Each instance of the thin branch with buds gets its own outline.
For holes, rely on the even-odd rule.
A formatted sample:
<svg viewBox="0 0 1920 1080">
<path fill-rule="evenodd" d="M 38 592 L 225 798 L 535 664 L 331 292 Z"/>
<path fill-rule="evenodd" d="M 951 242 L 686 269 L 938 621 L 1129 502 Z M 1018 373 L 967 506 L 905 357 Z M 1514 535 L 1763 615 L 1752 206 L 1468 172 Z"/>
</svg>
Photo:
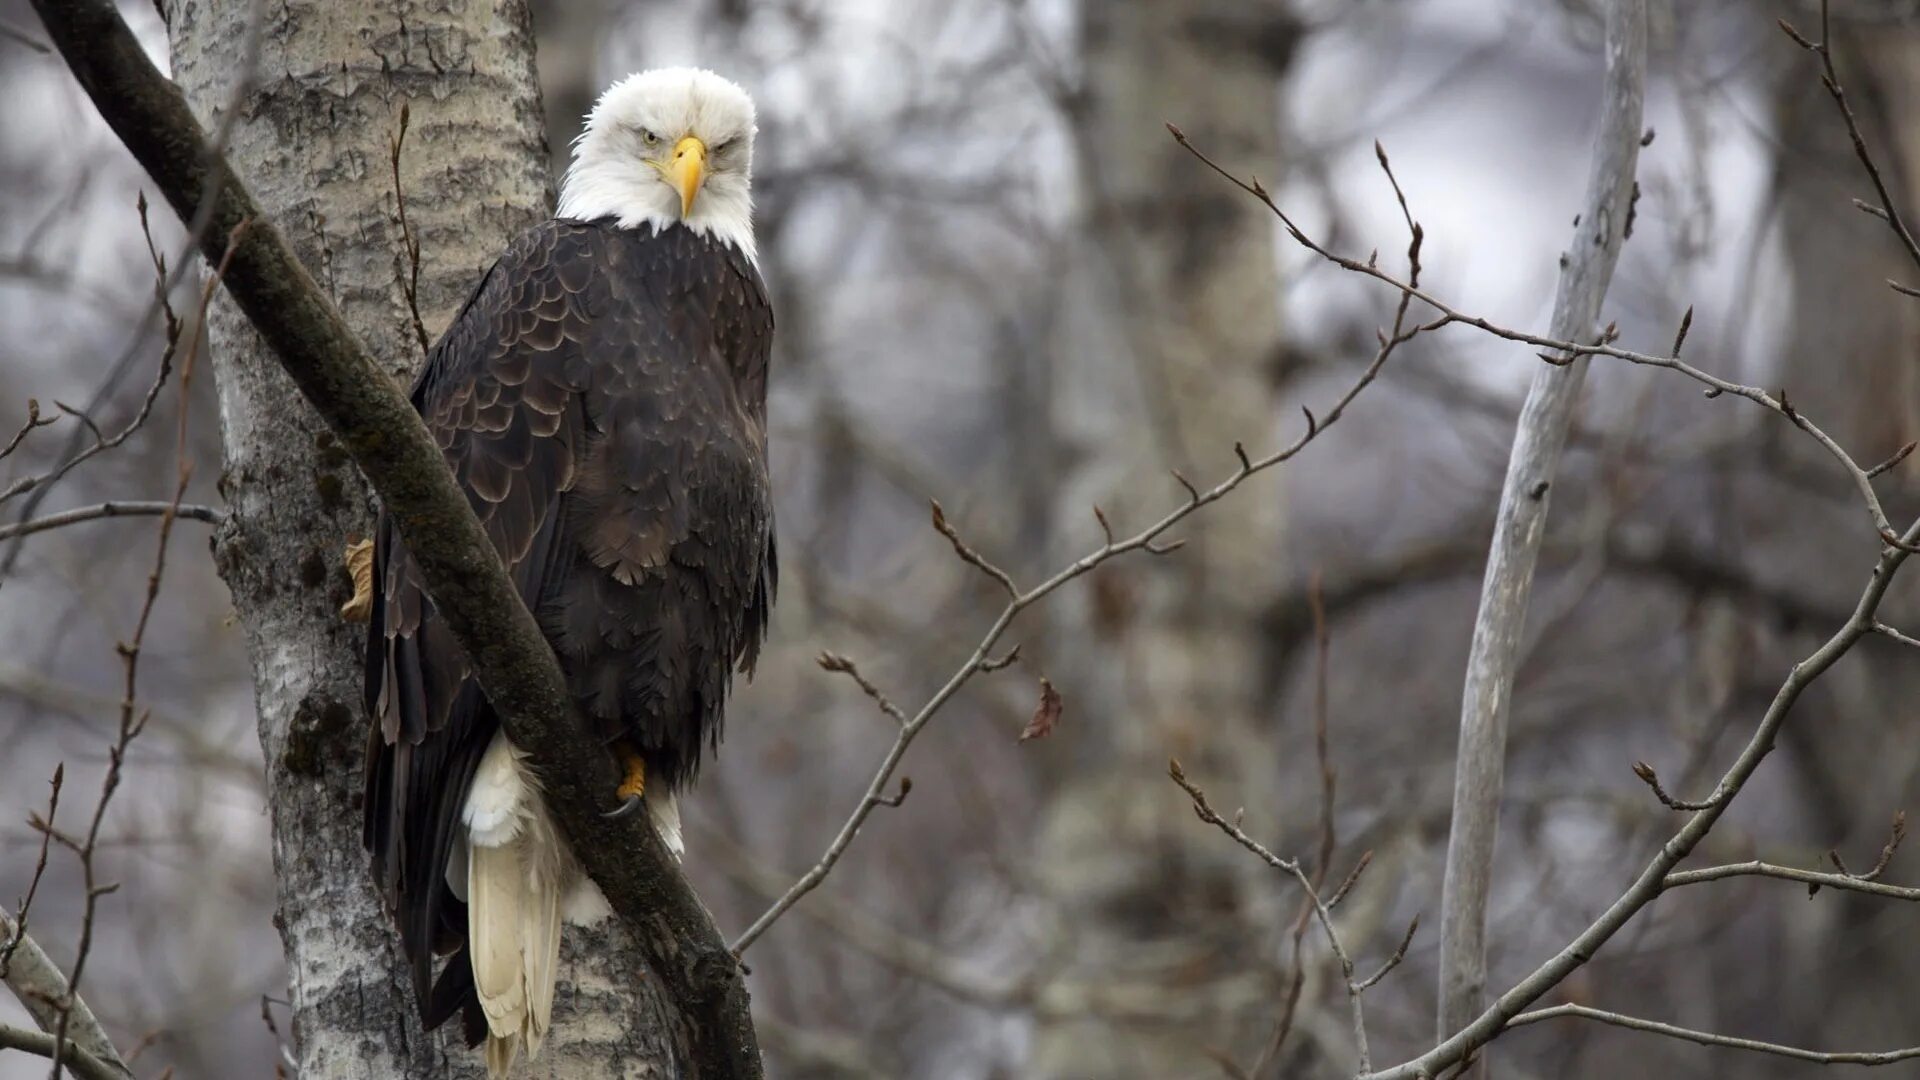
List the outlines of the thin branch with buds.
<svg viewBox="0 0 1920 1080">
<path fill-rule="evenodd" d="M 1863 893 L 1889 899 L 1905 901 L 1920 901 L 1920 888 L 1893 886 L 1855 875 L 1814 871 L 1756 861 L 1750 861 L 1670 873 L 1662 880 L 1662 890 L 1742 876 L 1763 876 L 1806 884 L 1813 890 L 1824 887 Z"/>
<path fill-rule="evenodd" d="M 1569 1003 L 1523 1013 L 1512 1020 L 1509 1028 L 1564 1017 L 1576 1017 L 1704 1045 L 1743 1050 L 1825 1065 L 1844 1064 L 1877 1066 L 1920 1058 L 1920 1046 L 1881 1052 L 1824 1052 L 1700 1031 L 1575 1004 Z"/>
<path fill-rule="evenodd" d="M 18 914 L 0 942 L 0 981 L 7 981 L 11 987 L 12 961 L 22 946 L 28 943 L 27 927 L 32 907 L 47 868 L 53 823 L 56 817 L 61 792 L 64 785 L 64 763 L 57 764 L 51 778 L 47 812 L 40 820 L 44 822 L 36 862 L 27 887 L 17 906 Z M 22 992 L 16 987 L 16 993 Z"/>
<path fill-rule="evenodd" d="M 84 412 L 61 408 L 81 422 L 94 436 L 92 444 L 80 449 L 45 474 L 20 477 L 0 491 L 0 504 L 18 496 L 47 488 L 96 455 L 120 446 L 146 423 L 179 355 L 179 346 L 185 328 L 173 309 L 164 287 L 169 278 L 164 256 L 160 255 L 153 241 L 148 216 L 148 205 L 143 191 L 137 198 L 137 208 L 142 230 L 156 273 L 156 302 L 163 316 L 165 341 L 156 374 L 132 417 L 111 435 L 104 434 Z"/>
<path fill-rule="evenodd" d="M 1270 866 L 1293 877 L 1311 906 L 1340 969 L 1349 1000 L 1358 1071 L 1365 1073 L 1372 1069 L 1363 999 L 1364 993 L 1399 965 L 1405 956 L 1418 925 L 1417 916 L 1411 923 L 1396 950 L 1375 973 L 1362 979 L 1356 979 L 1353 961 L 1343 945 L 1333 921 L 1330 908 L 1321 898 L 1310 875 L 1294 860 L 1282 858 L 1248 835 L 1237 822 L 1229 821 L 1212 808 L 1201 789 L 1187 778 L 1178 761 L 1169 761 L 1169 776 L 1189 797 L 1200 821 L 1213 825 Z"/>
<path fill-rule="evenodd" d="M 203 326 L 213 296 L 230 265 L 231 254 L 251 223 L 244 218 L 233 227 L 228 238 L 228 252 L 205 282 L 193 327 L 184 340 L 184 360 L 179 381 L 179 421 L 176 436 L 176 487 L 169 507 L 160 517 L 155 558 L 132 636 L 118 647 L 124 665 L 123 692 L 115 741 L 110 745 L 102 789 L 82 840 L 63 839 L 48 822 L 48 835 L 72 849 L 81 863 L 84 888 L 79 942 L 54 1034 L 52 1080 L 59 1080 L 72 1014 L 71 1000 L 79 991 L 93 942 L 98 900 L 116 890 L 118 884 L 99 881 L 96 861 L 101 825 L 119 786 L 129 746 L 145 728 L 150 713 L 138 707 L 138 674 L 141 651 L 164 576 L 173 526 L 192 474 L 187 437 L 190 416 L 189 397 L 199 328 Z"/>
<path fill-rule="evenodd" d="M 1315 572 L 1309 579 L 1306 596 L 1315 647 L 1314 688 L 1314 739 L 1320 786 L 1319 850 L 1312 879 L 1316 892 L 1325 886 L 1336 844 L 1334 816 L 1337 775 L 1331 763 L 1329 732 L 1328 675 L 1330 640 L 1321 574 Z M 1303 940 L 1316 909 L 1304 896 L 1293 921 L 1288 944 L 1291 968 L 1277 1021 L 1257 1060 L 1247 1074 L 1255 1078 L 1265 1074 L 1271 1063 L 1277 1060 L 1292 1030 L 1305 982 L 1305 967 L 1302 957 Z M 1371 858 L 1368 854 L 1361 859 L 1325 906 L 1331 911 L 1349 891 Z M 1383 151 L 1379 157 L 1384 170 L 1388 166 Z M 1419 229 L 1408 216 L 1410 231 Z"/>
<path fill-rule="evenodd" d="M 909 723 L 909 719 L 899 706 L 858 670 L 857 666 L 851 659 L 836 653 L 823 651 L 816 659 L 818 666 L 827 671 L 845 674 L 856 683 L 863 692 L 876 703 L 882 712 L 903 727 Z"/>
<path fill-rule="evenodd" d="M 413 330 L 423 358 L 431 352 L 431 341 L 420 312 L 418 294 L 421 269 L 421 246 L 408 221 L 400 167 L 404 143 L 410 120 L 410 104 L 402 101 L 396 132 L 391 136 L 389 144 L 389 159 L 396 209 L 395 217 L 400 233 L 402 255 L 405 261 L 405 272 L 397 277 L 407 304 Z"/>
<path fill-rule="evenodd" d="M 80 523 L 108 518 L 142 516 L 164 516 L 170 514 L 177 520 L 193 520 L 217 525 L 226 518 L 225 512 L 215 507 L 192 504 L 176 504 L 170 501 L 111 501 L 66 511 L 23 522 L 0 526 L 0 541 Z"/>
<path fill-rule="evenodd" d="M 785 912 L 826 878 L 876 806 L 885 804 L 884 792 L 907 749 L 929 722 L 975 675 L 1006 666 L 1005 658 L 993 658 L 993 651 L 1019 614 L 1111 559 L 1137 551 L 1163 556 L 1177 549 L 1183 541 L 1161 541 L 1161 537 L 1195 512 L 1226 497 L 1250 477 L 1290 461 L 1339 420 L 1359 394 L 1372 384 L 1396 349 L 1432 328 L 1433 324 L 1406 325 L 1411 298 L 1401 298 L 1391 332 L 1381 331 L 1379 347 L 1371 361 L 1320 419 L 1307 410 L 1307 430 L 1282 448 L 1257 458 L 1236 443 L 1237 468 L 1205 491 L 1175 473 L 1186 494 L 1184 502 L 1132 535 L 1117 538 L 1106 524 L 1101 545 L 1030 588 L 1022 589 L 1012 577 L 965 542 L 937 502 L 932 505 L 932 522 L 961 560 L 978 569 L 1008 593 L 1007 601 L 970 656 L 905 723 L 877 768 L 863 796 L 816 863 L 735 939 L 732 947 L 736 956 L 750 946 Z M 1408 252 L 1417 278 L 1421 235 L 1416 231 Z"/>
<path fill-rule="evenodd" d="M 1678 799 L 1666 791 L 1653 767 L 1645 762 L 1634 762 L 1633 771 L 1637 777 L 1647 784 L 1657 799 L 1668 808 L 1677 811 L 1695 811 L 1705 809 L 1713 804 L 1714 799 L 1691 801 Z"/>
<path fill-rule="evenodd" d="M 4 447 L 0 447 L 0 458 L 4 458 L 14 453 L 31 432 L 41 427 L 49 426 L 57 422 L 57 418 L 42 416 L 38 400 L 30 398 L 28 402 L 28 415 L 23 425 Z"/>
<path fill-rule="evenodd" d="M 1841 464 L 1857 488 L 1878 537 L 1889 545 L 1903 542 L 1894 531 L 1870 476 L 1831 436 L 1791 405 L 1783 390 L 1772 391 L 1719 378 L 1680 359 L 1677 354 L 1664 356 L 1620 348 L 1609 341 L 1581 342 L 1540 335 L 1497 324 L 1485 318 L 1468 314 L 1420 287 L 1416 281 L 1399 279 L 1371 262 L 1340 255 L 1322 246 L 1297 226 L 1257 181 L 1242 180 L 1195 146 L 1177 128 L 1169 126 L 1177 142 L 1208 167 L 1261 202 L 1280 219 L 1293 240 L 1321 258 L 1348 271 L 1374 279 L 1439 313 L 1439 317 L 1422 327 L 1423 332 L 1456 325 L 1474 328 L 1497 338 L 1530 345 L 1553 355 L 1548 362 L 1561 363 L 1581 355 L 1606 357 L 1638 365 L 1674 371 L 1704 386 L 1706 397 L 1733 396 L 1752 402 L 1791 421 Z"/>
<path fill-rule="evenodd" d="M 191 202 L 191 214 L 183 206 L 175 208 L 187 228 L 181 253 L 170 265 L 155 245 L 148 225 L 146 192 L 139 192 L 136 203 L 149 256 L 156 272 L 154 299 L 147 313 L 141 318 L 135 340 L 122 354 L 83 414 L 104 403 L 130 369 L 147 327 L 156 313 L 164 315 L 166 338 L 171 347 L 181 330 L 168 298 L 194 261 L 190 256 L 215 229 L 214 221 L 219 205 L 219 185 L 209 183 Z M 252 91 L 258 70 L 264 34 L 264 0 L 249 0 L 239 66 L 225 108 L 199 156 L 200 167 L 219 162 L 240 117 L 248 111 L 241 107 L 246 94 Z M 28 487 L 0 493 L 0 503 L 23 492 L 28 496 L 17 514 L 19 523 L 30 519 L 53 486 L 81 462 L 108 447 L 81 448 L 82 431 L 75 431 L 60 455 L 67 460 L 51 473 L 34 479 Z M 164 355 L 160 371 L 126 434 L 144 423 L 154 399 L 167 376 L 172 355 Z M 10 573 L 23 545 L 15 538 L 0 555 L 0 577 Z"/>
</svg>

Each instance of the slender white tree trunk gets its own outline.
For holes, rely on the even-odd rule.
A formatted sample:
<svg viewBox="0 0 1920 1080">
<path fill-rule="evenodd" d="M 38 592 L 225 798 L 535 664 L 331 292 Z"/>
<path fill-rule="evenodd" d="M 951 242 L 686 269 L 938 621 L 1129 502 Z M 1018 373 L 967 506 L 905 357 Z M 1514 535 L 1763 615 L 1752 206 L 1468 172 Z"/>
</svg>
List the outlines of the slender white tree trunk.
<svg viewBox="0 0 1920 1080">
<path fill-rule="evenodd" d="M 174 74 L 204 126 L 218 132 L 235 102 L 226 155 L 360 337 L 404 386 L 424 358 L 402 281 L 411 276 L 398 225 L 389 147 L 405 102 L 411 112 L 400 167 L 408 222 L 420 247 L 418 309 L 428 338 L 437 335 L 510 235 L 548 214 L 550 186 L 529 15 L 524 0 L 477 0 L 460 4 L 383 0 L 169 0 L 166 6 Z M 221 488 L 233 512 L 214 544 L 217 561 L 247 634 L 266 762 L 282 929 L 290 972 L 295 1057 L 302 1076 L 336 1078 L 476 1074 L 479 1058 L 459 1045 L 457 1023 L 430 1037 L 421 1033 L 391 927 L 371 883 L 359 833 L 365 719 L 360 705 L 362 632 L 336 614 L 349 589 L 341 554 L 349 539 L 369 533 L 369 505 L 361 478 L 235 306 L 222 294 L 212 307 L 209 339 L 226 449 Z M 611 923 L 568 935 L 552 1039 L 529 1075 L 584 1077 L 680 1072 L 685 1047 L 627 935 Z M 252 84 L 236 94 L 235 83 L 249 67 L 250 24 L 258 19 Z"/>
<path fill-rule="evenodd" d="M 1560 458 L 1590 362 L 1581 356 L 1562 366 L 1543 365 L 1536 371 L 1520 415 L 1501 496 L 1466 673 L 1443 896 L 1437 1039 L 1445 1040 L 1481 1013 L 1487 976 L 1486 928 L 1502 790 L 1508 714 L 1532 586 Z M 1597 319 L 1634 212 L 1636 163 L 1641 142 L 1647 43 L 1646 0 L 1614 0 L 1607 19 L 1605 93 L 1583 210 L 1577 219 L 1571 250 L 1564 254 L 1550 334 L 1561 341 L 1593 341 Z M 1484 1080 L 1488 1073 L 1484 1053 L 1468 1075 Z"/>
</svg>

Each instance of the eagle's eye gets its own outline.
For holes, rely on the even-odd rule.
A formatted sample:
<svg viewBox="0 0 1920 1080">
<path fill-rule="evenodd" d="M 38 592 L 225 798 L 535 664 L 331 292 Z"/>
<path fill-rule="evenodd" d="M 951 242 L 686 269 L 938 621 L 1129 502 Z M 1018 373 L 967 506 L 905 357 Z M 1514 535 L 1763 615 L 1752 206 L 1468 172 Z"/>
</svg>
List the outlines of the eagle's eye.
<svg viewBox="0 0 1920 1080">
<path fill-rule="evenodd" d="M 737 145 L 739 141 L 738 137 L 734 137 L 725 140 L 714 147 L 713 153 L 716 155 L 727 153 Z"/>
<path fill-rule="evenodd" d="M 660 141 L 660 137 L 650 129 L 642 128 L 640 131 L 644 144 L 649 147 L 656 146 Z"/>
</svg>

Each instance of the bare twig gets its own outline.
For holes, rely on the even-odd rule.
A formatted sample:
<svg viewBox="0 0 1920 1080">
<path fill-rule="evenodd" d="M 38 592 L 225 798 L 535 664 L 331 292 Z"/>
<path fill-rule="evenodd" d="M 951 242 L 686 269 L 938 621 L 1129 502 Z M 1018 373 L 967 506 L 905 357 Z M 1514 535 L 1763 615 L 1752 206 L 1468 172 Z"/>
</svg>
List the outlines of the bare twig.
<svg viewBox="0 0 1920 1080">
<path fill-rule="evenodd" d="M 1831 48 L 1831 26 L 1828 0 L 1820 0 L 1821 39 L 1817 42 L 1810 41 L 1783 19 L 1779 21 L 1780 27 L 1795 43 L 1817 55 L 1822 64 L 1822 82 L 1842 118 L 1857 158 L 1874 187 L 1880 202 L 1874 213 L 1887 224 L 1915 266 L 1920 269 L 1920 244 L 1896 207 L 1896 203 L 1876 161 L 1866 144 L 1864 136 L 1848 101 L 1835 64 Z"/>
<path fill-rule="evenodd" d="M 1336 845 L 1334 814 L 1337 775 L 1331 764 L 1329 737 L 1328 673 L 1330 644 L 1321 575 L 1317 571 L 1308 578 L 1307 597 L 1315 645 L 1314 704 L 1314 738 L 1320 785 L 1319 851 L 1312 879 L 1315 892 L 1324 888 Z M 1304 898 L 1295 916 L 1289 940 L 1290 963 L 1292 968 L 1274 1029 L 1249 1072 L 1254 1078 L 1263 1075 L 1273 1061 L 1277 1060 L 1291 1032 L 1305 981 L 1305 966 L 1302 960 L 1302 941 L 1314 912 L 1313 906 Z M 1364 856 L 1326 906 L 1330 912 L 1350 888 L 1371 856 Z M 1375 144 L 1383 169 L 1388 165 L 1384 150 Z M 1409 228 L 1417 234 L 1418 226 L 1408 217 Z"/>
<path fill-rule="evenodd" d="M 418 300 L 419 277 L 421 270 L 421 247 L 411 228 L 406 215 L 406 204 L 400 168 L 403 147 L 410 120 L 410 105 L 402 101 L 397 130 L 390 140 L 390 167 L 396 206 L 396 219 L 401 233 L 402 253 L 406 262 L 406 273 L 398 278 L 408 306 L 414 332 L 423 358 L 431 352 L 431 343 L 420 312 Z"/>
<path fill-rule="evenodd" d="M 162 516 L 171 512 L 177 519 L 219 524 L 225 517 L 224 511 L 208 506 L 155 501 L 112 501 L 74 509 L 23 522 L 0 526 L 0 541 L 84 522 L 106 518 L 137 516 Z"/>
<path fill-rule="evenodd" d="M 1887 624 L 1876 620 L 1872 628 L 1874 632 L 1904 645 L 1920 648 L 1920 639 L 1906 634 Z"/>
<path fill-rule="evenodd" d="M 176 201 L 175 210 L 187 227 L 181 255 L 170 266 L 152 240 L 145 190 L 137 194 L 136 206 L 155 277 L 154 300 L 136 328 L 133 338 L 81 414 L 83 418 L 107 402 L 144 348 L 146 328 L 156 313 L 163 315 L 166 346 L 158 372 L 141 405 L 123 433 L 103 447 L 96 428 L 94 447 L 82 448 L 83 431 L 75 430 L 60 455 L 64 463 L 44 476 L 32 478 L 24 488 L 17 484 L 0 494 L 0 503 L 22 493 L 26 495 L 15 521 L 26 522 L 61 479 L 87 459 L 118 444 L 144 423 L 174 359 L 173 348 L 182 331 L 168 298 L 194 260 L 189 257 L 215 230 L 214 220 L 220 204 L 220 185 L 211 183 L 185 204 Z M 219 163 L 236 123 L 246 111 L 242 106 L 258 71 L 263 35 L 263 0 L 249 0 L 240 60 L 225 109 L 219 112 L 219 121 L 195 155 L 195 167 L 206 168 Z M 22 539 L 14 538 L 0 555 L 0 577 L 11 572 L 22 549 Z"/>
<path fill-rule="evenodd" d="M 1341 884 L 1326 902 L 1330 910 L 1337 908 L 1358 882 L 1365 871 L 1370 866 L 1374 852 L 1370 849 L 1362 854 Z"/>
<path fill-rule="evenodd" d="M 1670 809 L 1681 811 L 1695 811 L 1708 808 L 1715 802 L 1715 798 L 1698 801 L 1688 801 L 1677 799 L 1665 790 L 1652 766 L 1644 762 L 1636 762 L 1633 767 L 1634 774 L 1648 785 L 1658 800 Z"/>
<path fill-rule="evenodd" d="M 167 341 L 154 379 L 143 396 L 141 403 L 127 423 L 110 435 L 103 435 L 82 412 L 73 412 L 95 436 L 92 445 L 83 448 L 46 473 L 20 477 L 0 491 L 0 504 L 17 496 L 48 487 L 94 456 L 121 445 L 145 424 L 160 393 L 170 374 L 177 355 L 176 345 L 181 331 L 179 323 L 170 321 Z"/>
<path fill-rule="evenodd" d="M 1564 1017 L 1575 1017 L 1704 1045 L 1736 1049 L 1822 1064 L 1885 1065 L 1920 1057 L 1920 1046 L 1881 1052 L 1824 1052 L 1694 1030 L 1576 1004 L 1569 1003 L 1524 1013 L 1514 1018 L 1509 1026 L 1513 1027 Z"/>
<path fill-rule="evenodd" d="M 900 708 L 859 671 L 854 661 L 842 655 L 823 651 L 815 660 L 823 670 L 845 674 L 855 682 L 865 694 L 871 698 L 885 714 L 902 726 L 908 724 L 908 719 Z"/>
<path fill-rule="evenodd" d="M 12 454 L 31 432 L 39 428 L 57 423 L 57 418 L 42 416 L 38 400 L 30 398 L 28 402 L 28 415 L 23 425 L 4 447 L 0 447 L 0 458 L 4 458 Z"/>
<path fill-rule="evenodd" d="M 1396 953 L 1377 974 L 1366 980 L 1365 985 L 1355 979 L 1353 962 L 1342 944 L 1329 910 L 1319 896 L 1312 880 L 1296 860 L 1283 859 L 1249 836 L 1237 823 L 1226 820 L 1211 807 L 1202 791 L 1188 779 L 1177 761 L 1169 761 L 1169 776 L 1190 798 L 1196 815 L 1204 822 L 1213 825 L 1270 866 L 1293 877 L 1312 906 L 1331 950 L 1340 968 L 1349 1000 L 1358 1071 L 1364 1073 L 1372 1069 L 1363 1001 L 1365 989 L 1375 983 L 1396 965 L 1403 956 L 1417 924 L 1417 918 Z"/>
<path fill-rule="evenodd" d="M 1410 922 L 1407 929 L 1395 951 L 1374 974 L 1359 981 L 1355 986 L 1358 991 L 1363 992 L 1374 986 L 1403 961 L 1419 926 L 1420 917 L 1416 915 Z"/>
<path fill-rule="evenodd" d="M 35 822 L 41 835 L 37 857 L 27 888 L 17 906 L 18 913 L 8 931 L 0 936 L 0 982 L 9 980 L 14 956 L 27 940 L 27 929 L 33 903 L 48 865 L 48 856 L 62 788 L 64 783 L 64 762 L 56 765 L 51 781 L 46 814 Z M 3 913 L 0 913 L 0 922 L 4 922 Z"/>
<path fill-rule="evenodd" d="M 1905 444 L 1886 460 L 1866 470 L 1868 478 L 1876 478 L 1896 467 L 1909 456 L 1920 442 L 1910 441 Z"/>
<path fill-rule="evenodd" d="M 955 528 L 950 524 L 940 503 L 936 500 L 930 500 L 931 521 L 935 529 L 945 537 L 962 560 L 979 569 L 994 580 L 1012 597 L 1019 597 L 1020 591 L 1007 572 L 987 560 L 961 538 Z M 1100 520 L 1105 527 L 1105 521 L 1103 516 Z"/>
<path fill-rule="evenodd" d="M 1877 880 L 1886 869 L 1906 836 L 1906 818 L 1904 810 L 1895 813 L 1891 826 L 1889 838 L 1870 869 L 1861 873 L 1854 873 L 1849 870 L 1837 849 L 1828 851 L 1828 858 L 1839 872 L 1855 880 L 1869 882 Z"/>
<path fill-rule="evenodd" d="M 145 728 L 149 713 L 138 708 L 137 693 L 139 658 L 164 576 L 173 525 L 192 474 L 188 442 L 190 391 L 198 336 L 214 294 L 229 269 L 233 253 L 252 222 L 244 218 L 235 225 L 228 236 L 227 253 L 204 284 L 196 317 L 185 341 L 184 359 L 178 384 L 179 400 L 176 439 L 176 484 L 172 500 L 161 515 L 155 558 L 132 636 L 117 647 L 125 668 L 116 737 L 110 748 L 102 788 L 82 842 L 77 847 L 84 883 L 80 937 L 69 979 L 67 1002 L 77 994 L 90 956 L 99 899 L 118 887 L 98 881 L 95 857 L 101 826 L 120 782 L 128 748 Z M 55 1029 L 52 1080 L 59 1080 L 71 1013 L 71 1005 L 63 1003 L 61 1017 Z"/>
<path fill-rule="evenodd" d="M 1177 545 L 1157 543 L 1160 537 L 1193 513 L 1226 497 L 1249 477 L 1291 460 L 1340 419 L 1350 405 L 1374 380 L 1396 349 L 1432 327 L 1424 324 L 1401 328 L 1409 301 L 1403 297 L 1393 335 L 1385 336 L 1372 361 L 1317 422 L 1287 445 L 1256 460 L 1237 447 L 1240 463 L 1227 477 L 1207 490 L 1183 498 L 1180 505 L 1134 534 L 1103 544 L 1029 589 L 1020 590 L 1006 573 L 985 560 L 959 537 L 936 501 L 932 508 L 932 522 L 962 560 L 990 575 L 1010 596 L 969 657 L 907 721 L 877 767 L 865 793 L 817 862 L 736 938 L 731 948 L 737 956 L 830 873 L 882 796 L 905 751 L 924 728 L 973 676 L 997 664 L 991 653 L 1019 614 L 1112 558 L 1136 551 L 1162 553 Z"/>
<path fill-rule="evenodd" d="M 1661 889 L 1666 889 L 1742 876 L 1761 876 L 1807 884 L 1811 891 L 1823 887 L 1864 893 L 1888 899 L 1907 901 L 1920 901 L 1920 889 L 1888 885 L 1857 875 L 1816 871 L 1755 861 L 1750 861 L 1669 873 L 1662 881 Z"/>
<path fill-rule="evenodd" d="M 1229 171 L 1192 143 L 1174 125 L 1168 127 L 1178 143 L 1203 164 L 1265 205 L 1282 223 L 1293 240 L 1322 259 L 1355 274 L 1369 277 L 1439 313 L 1438 318 L 1417 328 L 1424 333 L 1455 325 L 1470 327 L 1501 339 L 1529 345 L 1556 355 L 1550 359 L 1557 365 L 1579 356 L 1603 356 L 1628 363 L 1673 371 L 1704 386 L 1706 397 L 1734 396 L 1787 418 L 1809 435 L 1847 472 L 1863 502 L 1877 537 L 1890 546 L 1901 543 L 1866 472 L 1830 435 L 1790 405 L 1779 392 L 1722 379 L 1673 356 L 1662 356 L 1621 348 L 1607 341 L 1579 341 L 1540 335 L 1499 324 L 1465 312 L 1420 287 L 1414 280 L 1403 280 L 1371 263 L 1334 253 L 1303 231 L 1256 181 L 1250 182 Z"/>
</svg>

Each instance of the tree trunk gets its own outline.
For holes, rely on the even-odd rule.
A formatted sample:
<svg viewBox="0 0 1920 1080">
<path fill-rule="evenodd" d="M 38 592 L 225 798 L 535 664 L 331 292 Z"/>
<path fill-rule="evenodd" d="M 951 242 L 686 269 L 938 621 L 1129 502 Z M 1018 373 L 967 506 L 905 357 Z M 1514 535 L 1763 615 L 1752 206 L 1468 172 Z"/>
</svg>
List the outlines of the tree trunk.
<svg viewBox="0 0 1920 1080">
<path fill-rule="evenodd" d="M 424 358 L 404 285 L 411 273 L 398 223 L 389 146 L 405 102 L 411 112 L 400 163 L 407 223 L 419 245 L 418 308 L 426 337 L 436 337 L 509 237 L 549 213 L 550 187 L 529 17 L 523 0 L 479 0 L 465 5 L 337 0 L 260 3 L 170 0 L 166 6 L 174 74 L 204 126 L 217 133 L 236 101 L 226 155 L 367 347 L 404 386 Z M 208 331 L 226 452 L 221 488 L 233 512 L 215 541 L 215 558 L 247 635 L 266 765 L 282 931 L 290 974 L 295 1062 L 306 1077 L 477 1075 L 480 1059 L 459 1045 L 457 1024 L 429 1037 L 421 1031 L 391 925 L 373 889 L 359 834 L 365 721 L 360 706 L 362 633 L 336 613 L 351 590 L 341 560 L 345 543 L 371 531 L 368 498 L 358 473 L 232 302 L 221 293 L 211 308 Z M 531 1075 L 675 1074 L 685 1044 L 629 936 L 610 919 L 591 930 L 568 930 L 552 1036 Z M 250 53 L 249 21 L 259 17 L 253 85 L 234 93 Z"/>
<path fill-rule="evenodd" d="M 1235 442 L 1258 454 L 1273 441 L 1275 363 L 1282 349 L 1279 278 L 1271 221 L 1258 206 L 1181 150 L 1164 126 L 1171 121 L 1226 166 L 1273 180 L 1282 154 L 1276 96 L 1300 29 L 1281 6 L 1235 0 L 1159 0 L 1153 3 L 1088 5 L 1081 18 L 1085 79 L 1071 115 L 1080 183 L 1079 237 L 1050 395 L 1064 460 L 1086 462 L 1046 497 L 1058 509 L 1052 567 L 1099 542 L 1088 504 L 1100 504 L 1117 530 L 1132 529 L 1182 498 L 1168 468 L 1210 485 L 1236 467 Z M 1045 661 L 1080 723 L 1070 747 L 1048 748 L 1050 797 L 1038 843 L 1045 887 L 1076 927 L 1075 975 L 1178 979 L 1207 1021 L 1112 1028 L 1097 1022 L 1043 1022 L 1031 1062 L 1034 1076 L 1178 1074 L 1215 1048 L 1246 1045 L 1249 1013 L 1242 956 L 1210 954 L 1174 973 L 1153 957 L 1177 929 L 1162 913 L 1215 905 L 1223 894 L 1273 906 L 1282 891 L 1231 850 L 1202 842 L 1167 790 L 1166 759 L 1176 754 L 1234 800 L 1266 798 L 1278 767 L 1264 721 L 1260 616 L 1284 579 L 1275 569 L 1281 520 L 1277 485 L 1257 479 L 1180 533 L 1189 545 L 1168 559 L 1132 558 L 1096 572 L 1088 590 L 1060 596 Z"/>
</svg>

